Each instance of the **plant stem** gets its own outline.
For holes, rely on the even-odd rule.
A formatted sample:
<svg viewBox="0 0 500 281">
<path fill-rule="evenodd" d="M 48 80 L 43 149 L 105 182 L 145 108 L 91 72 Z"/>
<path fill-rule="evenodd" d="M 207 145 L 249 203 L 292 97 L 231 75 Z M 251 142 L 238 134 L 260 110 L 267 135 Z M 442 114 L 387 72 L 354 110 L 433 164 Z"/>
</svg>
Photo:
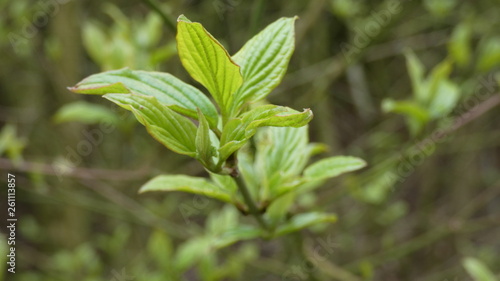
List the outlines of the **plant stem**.
<svg viewBox="0 0 500 281">
<path fill-rule="evenodd" d="M 249 191 L 241 176 L 239 175 L 232 176 L 235 180 L 237 184 L 239 190 L 243 196 L 245 202 L 249 209 L 250 214 L 252 214 L 263 229 L 269 232 L 270 230 L 269 226 L 267 224 L 264 220 L 254 201 L 251 196 Z"/>
</svg>

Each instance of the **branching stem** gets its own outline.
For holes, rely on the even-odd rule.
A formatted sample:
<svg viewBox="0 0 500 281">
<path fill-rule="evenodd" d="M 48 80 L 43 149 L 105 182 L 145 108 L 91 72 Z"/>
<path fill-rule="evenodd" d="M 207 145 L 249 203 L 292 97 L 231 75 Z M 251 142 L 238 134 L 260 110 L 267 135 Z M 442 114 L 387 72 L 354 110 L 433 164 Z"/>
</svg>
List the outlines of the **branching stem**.
<svg viewBox="0 0 500 281">
<path fill-rule="evenodd" d="M 235 180 L 237 184 L 239 190 L 243 196 L 245 202 L 249 209 L 250 214 L 255 217 L 255 218 L 261 227 L 265 230 L 269 232 L 270 231 L 269 227 L 265 221 L 264 220 L 261 213 L 260 212 L 251 196 L 249 191 L 241 176 L 239 175 L 232 176 Z"/>
</svg>

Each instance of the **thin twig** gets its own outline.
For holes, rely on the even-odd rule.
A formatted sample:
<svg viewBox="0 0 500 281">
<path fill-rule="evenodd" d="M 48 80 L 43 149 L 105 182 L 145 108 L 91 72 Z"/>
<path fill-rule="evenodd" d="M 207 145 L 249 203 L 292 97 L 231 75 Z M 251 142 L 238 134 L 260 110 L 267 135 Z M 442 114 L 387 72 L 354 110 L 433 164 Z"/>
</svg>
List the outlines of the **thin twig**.
<svg viewBox="0 0 500 281">
<path fill-rule="evenodd" d="M 163 10 L 158 3 L 154 0 L 141 0 L 145 3 L 153 10 L 158 13 L 163 20 L 166 25 L 170 28 L 172 32 L 176 33 L 176 21 L 169 15 L 163 11 Z"/>
<path fill-rule="evenodd" d="M 233 176 L 237 184 L 238 188 L 242 195 L 247 206 L 248 206 L 250 214 L 252 214 L 263 229 L 267 231 L 270 231 L 269 227 L 262 217 L 262 215 L 256 206 L 254 201 L 251 196 L 249 191 L 241 176 L 239 175 L 235 175 L 237 176 Z"/>
<path fill-rule="evenodd" d="M 72 167 L 67 170 L 57 169 L 60 168 L 57 164 L 38 163 L 34 162 L 24 161 L 17 163 L 5 158 L 0 158 L 0 170 L 11 170 L 23 172 L 29 172 L 38 173 L 46 175 L 77 178 L 84 179 L 96 179 L 96 178 L 112 180 L 130 180 L 142 178 L 150 174 L 150 169 L 147 167 L 143 167 L 138 170 L 120 170 L 100 169 L 80 168 Z"/>
</svg>

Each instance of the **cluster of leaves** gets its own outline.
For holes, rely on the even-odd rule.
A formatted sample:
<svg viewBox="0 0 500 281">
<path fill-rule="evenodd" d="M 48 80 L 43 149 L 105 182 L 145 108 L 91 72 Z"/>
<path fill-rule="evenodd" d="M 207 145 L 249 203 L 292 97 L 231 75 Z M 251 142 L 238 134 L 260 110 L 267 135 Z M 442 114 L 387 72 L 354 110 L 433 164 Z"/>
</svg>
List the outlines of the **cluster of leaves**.
<svg viewBox="0 0 500 281">
<path fill-rule="evenodd" d="M 391 99 L 385 99 L 382 104 L 384 112 L 390 112 L 402 114 L 406 117 L 410 131 L 414 136 L 420 133 L 424 127 L 429 121 L 439 119 L 447 116 L 455 107 L 460 97 L 460 90 L 458 85 L 448 78 L 452 70 L 452 64 L 451 60 L 445 60 L 433 68 L 428 77 L 424 77 L 425 70 L 424 66 L 413 52 L 410 51 L 406 53 L 407 63 L 413 91 L 413 99 L 402 101 L 395 101 Z"/>
<path fill-rule="evenodd" d="M 245 44 L 234 56 L 230 56 L 223 46 L 199 23 L 193 22 L 181 15 L 178 20 L 177 47 L 182 64 L 191 76 L 208 90 L 215 104 L 199 90 L 167 73 L 130 70 L 128 68 L 96 74 L 85 79 L 69 90 L 77 93 L 103 95 L 107 99 L 130 111 L 155 139 L 174 152 L 196 158 L 210 173 L 211 179 L 177 175 L 160 175 L 145 184 L 140 191 L 183 191 L 203 195 L 233 204 L 245 213 L 251 212 L 251 207 L 244 196 L 238 192 L 242 184 L 247 187 L 260 212 L 265 212 L 270 203 L 293 191 L 296 193 L 318 187 L 325 179 L 362 168 L 366 164 L 360 158 L 339 156 L 325 159 L 306 168 L 309 158 L 314 154 L 323 150 L 324 146 L 308 143 L 307 123 L 314 117 L 310 109 L 300 112 L 287 107 L 261 103 L 262 101 L 282 80 L 294 49 L 294 18 L 282 18 L 271 24 Z M 336 217 L 330 214 L 309 213 L 297 216 L 285 224 L 281 224 L 290 204 L 284 202 L 264 219 L 275 222 L 272 226 L 274 236 L 282 235 L 321 222 L 334 221 Z M 249 226 L 242 226 L 246 230 L 233 232 L 221 245 L 228 245 L 242 239 L 247 239 L 270 234 L 256 228 L 250 231 Z M 250 139 L 257 134 L 254 148 L 249 143 Z"/>
</svg>

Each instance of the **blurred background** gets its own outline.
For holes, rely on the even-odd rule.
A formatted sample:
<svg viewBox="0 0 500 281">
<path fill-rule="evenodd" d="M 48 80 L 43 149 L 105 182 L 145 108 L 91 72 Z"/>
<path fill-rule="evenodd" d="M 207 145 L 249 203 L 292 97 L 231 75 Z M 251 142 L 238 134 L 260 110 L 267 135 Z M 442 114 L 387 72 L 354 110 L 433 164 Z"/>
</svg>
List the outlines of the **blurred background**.
<svg viewBox="0 0 500 281">
<path fill-rule="evenodd" d="M 497 0 L 383 1 L 355 0 L 274 1 L 212 0 L 142 1 L 0 0 L 0 169 L 2 173 L 2 221 L 7 221 L 7 172 L 17 176 L 16 275 L 7 273 L 7 228 L 1 227 L 0 280 L 44 281 L 61 280 L 358 280 L 487 281 L 500 280 L 500 92 L 497 78 L 500 64 L 500 4 Z M 175 47 L 175 20 L 180 13 L 202 24 L 233 54 L 249 39 L 270 23 L 283 16 L 300 16 L 296 24 L 296 49 L 283 83 L 267 98 L 273 103 L 298 109 L 311 108 L 316 116 L 310 124 L 310 140 L 329 145 L 329 155 L 355 155 L 368 161 L 367 169 L 327 182 L 322 188 L 299 199 L 294 211 L 315 210 L 334 212 L 340 219 L 334 224 L 316 227 L 272 241 L 258 240 L 242 242 L 216 252 L 202 246 L 205 237 L 234 224 L 235 210 L 210 199 L 183 193 L 137 195 L 138 187 L 159 173 L 207 176 L 205 171 L 195 160 L 171 152 L 152 139 L 129 114 L 97 96 L 79 96 L 66 90 L 90 74 L 123 67 L 169 72 L 199 87 L 181 66 Z M 253 222 L 251 218 L 241 217 L 241 221 Z"/>
</svg>

